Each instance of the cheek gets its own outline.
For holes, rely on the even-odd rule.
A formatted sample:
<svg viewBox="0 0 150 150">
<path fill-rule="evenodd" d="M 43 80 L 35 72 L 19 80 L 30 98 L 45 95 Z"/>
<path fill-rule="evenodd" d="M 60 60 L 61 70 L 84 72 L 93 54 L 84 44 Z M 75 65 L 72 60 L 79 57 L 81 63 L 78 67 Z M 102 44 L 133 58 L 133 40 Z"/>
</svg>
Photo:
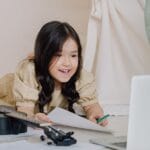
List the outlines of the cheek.
<svg viewBox="0 0 150 150">
<path fill-rule="evenodd" d="M 49 69 L 49 76 L 50 74 L 53 78 L 57 73 L 57 72 L 55 68 L 55 67 L 50 66 Z"/>
<path fill-rule="evenodd" d="M 57 58 L 53 58 L 49 65 L 49 68 L 48 69 L 50 73 L 52 70 L 55 70 L 55 67 L 56 69 L 59 64 L 59 60 Z"/>
<path fill-rule="evenodd" d="M 51 66 L 49 66 L 48 71 L 51 76 L 52 69 Z"/>
<path fill-rule="evenodd" d="M 78 59 L 75 59 L 73 62 L 73 66 L 77 68 L 78 66 Z"/>
<path fill-rule="evenodd" d="M 52 63 L 49 65 L 49 66 L 48 70 L 50 75 L 51 75 L 55 72 L 56 64 Z"/>
</svg>

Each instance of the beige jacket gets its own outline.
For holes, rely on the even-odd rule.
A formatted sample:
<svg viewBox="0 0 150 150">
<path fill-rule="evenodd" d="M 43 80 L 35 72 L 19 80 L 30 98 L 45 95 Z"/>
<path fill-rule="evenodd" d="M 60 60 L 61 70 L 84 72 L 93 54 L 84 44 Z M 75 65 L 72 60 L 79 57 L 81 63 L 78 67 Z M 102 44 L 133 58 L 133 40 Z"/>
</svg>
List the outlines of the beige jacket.
<svg viewBox="0 0 150 150">
<path fill-rule="evenodd" d="M 7 74 L 3 77 L 0 79 L 0 105 L 8 105 L 15 106 L 15 98 L 14 100 L 12 89 L 14 81 L 14 74 L 12 73 L 8 73 L 10 74 Z"/>
<path fill-rule="evenodd" d="M 35 105 L 38 100 L 38 95 L 40 91 L 41 87 L 40 86 L 36 80 L 35 75 L 34 63 L 32 61 L 28 60 L 23 60 L 18 66 L 16 72 L 15 71 L 15 75 L 14 79 L 12 74 L 11 76 L 12 76 L 10 80 L 11 80 L 11 84 L 10 86 L 7 82 L 6 86 L 9 86 L 9 92 L 6 93 L 4 89 L 4 91 L 5 95 L 9 94 L 10 94 L 10 97 L 8 95 L 6 99 L 7 102 L 9 97 L 11 100 L 10 99 L 9 103 L 14 104 L 14 100 L 15 101 L 17 106 L 35 106 Z M 81 106 L 81 107 L 98 102 L 97 100 L 96 93 L 96 88 L 94 79 L 92 74 L 87 72 L 84 70 L 82 70 L 80 78 L 76 83 L 76 88 L 80 95 L 80 99 L 78 100 L 77 105 Z M 52 110 L 54 107 L 58 106 L 63 108 L 67 108 L 68 104 L 67 100 L 62 95 L 60 90 L 54 90 L 54 92 L 52 96 L 52 101 L 44 107 L 44 112 L 48 112 Z M 3 82 L 2 80 L 4 79 L 1 79 L 2 83 Z M 1 95 L 3 93 L 2 91 Z M 13 83 L 13 88 L 12 86 Z"/>
</svg>

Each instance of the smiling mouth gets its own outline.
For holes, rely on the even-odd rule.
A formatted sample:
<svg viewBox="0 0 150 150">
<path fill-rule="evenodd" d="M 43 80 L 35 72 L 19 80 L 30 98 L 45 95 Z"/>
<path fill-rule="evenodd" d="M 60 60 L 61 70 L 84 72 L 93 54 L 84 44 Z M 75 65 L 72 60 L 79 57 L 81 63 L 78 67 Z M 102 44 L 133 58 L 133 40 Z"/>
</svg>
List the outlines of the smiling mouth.
<svg viewBox="0 0 150 150">
<path fill-rule="evenodd" d="M 70 72 L 70 69 L 59 69 L 60 72 L 66 74 Z"/>
</svg>

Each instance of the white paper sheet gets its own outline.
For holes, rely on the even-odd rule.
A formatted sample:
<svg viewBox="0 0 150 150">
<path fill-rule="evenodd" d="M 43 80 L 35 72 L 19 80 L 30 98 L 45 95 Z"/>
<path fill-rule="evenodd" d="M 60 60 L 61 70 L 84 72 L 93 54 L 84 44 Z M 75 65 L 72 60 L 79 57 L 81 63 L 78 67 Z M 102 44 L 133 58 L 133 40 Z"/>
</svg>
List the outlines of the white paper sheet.
<svg viewBox="0 0 150 150">
<path fill-rule="evenodd" d="M 69 126 L 74 127 L 86 129 L 99 131 L 111 133 L 112 131 L 106 127 L 103 127 L 96 124 L 90 121 L 89 120 L 79 116 L 75 114 L 65 110 L 58 107 L 56 107 L 53 111 L 48 114 L 50 115 L 48 115 L 51 120 L 55 123 L 61 125 Z"/>
</svg>

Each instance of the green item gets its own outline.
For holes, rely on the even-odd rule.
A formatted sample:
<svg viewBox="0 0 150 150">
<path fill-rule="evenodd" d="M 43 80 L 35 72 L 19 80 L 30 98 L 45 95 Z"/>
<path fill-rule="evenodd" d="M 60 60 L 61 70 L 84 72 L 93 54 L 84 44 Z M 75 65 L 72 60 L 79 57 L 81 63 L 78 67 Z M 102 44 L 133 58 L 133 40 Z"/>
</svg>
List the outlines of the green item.
<svg viewBox="0 0 150 150">
<path fill-rule="evenodd" d="M 108 114 L 106 115 L 105 115 L 102 117 L 97 119 L 97 123 L 99 123 L 103 121 L 111 115 Z"/>
</svg>

